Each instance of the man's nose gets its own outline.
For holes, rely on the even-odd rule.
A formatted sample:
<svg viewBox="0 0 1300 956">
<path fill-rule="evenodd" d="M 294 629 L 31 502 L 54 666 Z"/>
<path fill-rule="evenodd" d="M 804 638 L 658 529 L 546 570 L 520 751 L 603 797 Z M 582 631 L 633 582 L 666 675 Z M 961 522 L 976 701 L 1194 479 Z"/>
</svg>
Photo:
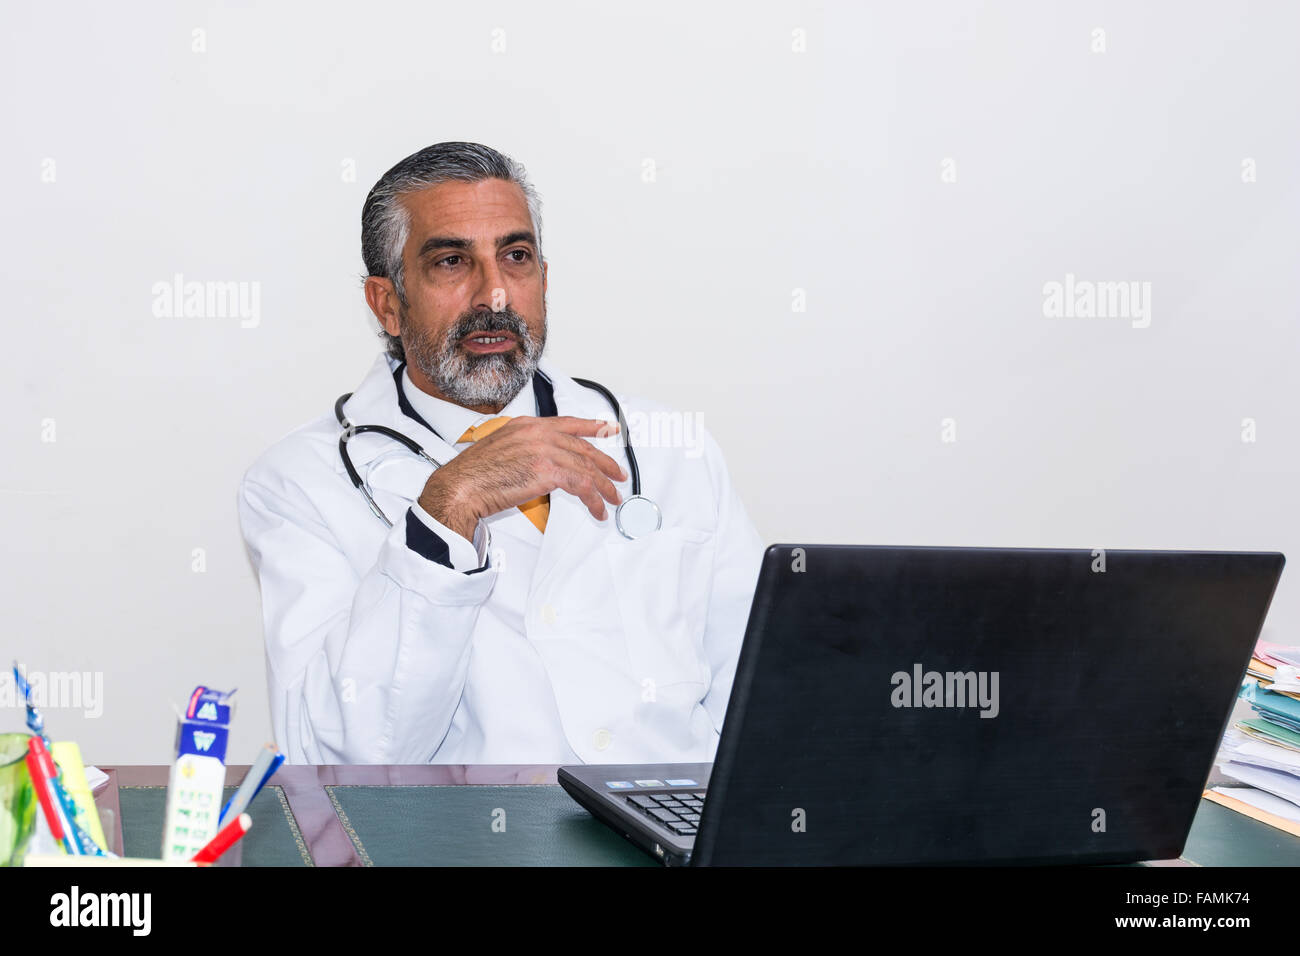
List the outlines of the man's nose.
<svg viewBox="0 0 1300 956">
<path fill-rule="evenodd" d="M 499 313 L 509 305 L 509 296 L 500 265 L 494 258 L 483 263 L 479 272 L 479 284 L 473 304 L 475 308 L 486 308 Z"/>
</svg>

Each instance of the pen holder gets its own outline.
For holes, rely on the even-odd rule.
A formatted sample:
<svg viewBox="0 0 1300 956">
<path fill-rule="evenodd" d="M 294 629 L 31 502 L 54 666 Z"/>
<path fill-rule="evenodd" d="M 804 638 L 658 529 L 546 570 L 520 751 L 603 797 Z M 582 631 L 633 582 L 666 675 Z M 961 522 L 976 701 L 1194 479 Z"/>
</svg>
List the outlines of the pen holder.
<svg viewBox="0 0 1300 956">
<path fill-rule="evenodd" d="M 30 735 L 22 733 L 0 734 L 0 866 L 19 865 L 35 826 L 37 806 L 36 794 L 25 762 Z"/>
</svg>

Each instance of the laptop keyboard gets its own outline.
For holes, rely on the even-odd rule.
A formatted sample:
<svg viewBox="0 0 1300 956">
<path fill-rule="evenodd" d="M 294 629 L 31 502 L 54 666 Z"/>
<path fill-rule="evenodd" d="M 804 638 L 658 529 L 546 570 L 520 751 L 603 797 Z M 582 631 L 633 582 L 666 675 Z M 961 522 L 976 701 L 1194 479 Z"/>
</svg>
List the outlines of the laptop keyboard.
<svg viewBox="0 0 1300 956">
<path fill-rule="evenodd" d="M 680 836 L 693 836 L 697 833 L 705 792 L 678 792 L 671 793 L 630 795 L 626 798 L 628 806 L 662 825 Z"/>
</svg>

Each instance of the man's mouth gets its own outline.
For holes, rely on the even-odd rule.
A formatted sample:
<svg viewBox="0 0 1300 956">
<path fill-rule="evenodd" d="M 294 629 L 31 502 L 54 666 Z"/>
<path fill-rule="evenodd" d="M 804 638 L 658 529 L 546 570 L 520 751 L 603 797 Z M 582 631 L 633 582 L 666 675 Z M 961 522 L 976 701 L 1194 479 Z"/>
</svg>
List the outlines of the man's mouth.
<svg viewBox="0 0 1300 956">
<path fill-rule="evenodd" d="M 518 343 L 517 337 L 511 333 L 503 332 L 478 332 L 466 337 L 461 342 L 467 350 L 476 354 L 488 354 L 504 352 L 513 349 Z"/>
</svg>

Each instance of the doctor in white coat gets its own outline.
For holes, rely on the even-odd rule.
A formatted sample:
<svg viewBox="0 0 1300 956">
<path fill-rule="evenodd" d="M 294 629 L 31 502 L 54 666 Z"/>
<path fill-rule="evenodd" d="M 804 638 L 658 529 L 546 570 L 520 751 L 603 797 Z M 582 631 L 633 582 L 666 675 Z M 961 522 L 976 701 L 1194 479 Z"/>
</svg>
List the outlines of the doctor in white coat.
<svg viewBox="0 0 1300 956">
<path fill-rule="evenodd" d="M 370 193 L 362 215 L 367 300 L 389 343 L 341 412 L 351 425 L 387 425 L 418 443 L 441 467 L 435 468 L 397 441 L 374 433 L 352 435 L 345 449 L 386 520 L 376 515 L 345 469 L 340 451 L 341 424 L 332 411 L 291 433 L 263 454 L 246 472 L 237 498 L 243 532 L 261 587 L 274 737 L 291 762 L 506 764 L 688 762 L 712 760 L 721 730 L 763 547 L 732 485 L 721 451 L 697 420 L 643 399 L 622 398 L 645 494 L 662 512 L 662 528 L 630 541 L 615 529 L 614 508 L 631 493 L 627 462 L 607 399 L 545 362 L 547 264 L 541 255 L 540 204 L 520 165 L 487 146 L 444 142 L 417 152 L 385 174 Z M 632 335 L 611 327 L 611 341 Z"/>
</svg>

